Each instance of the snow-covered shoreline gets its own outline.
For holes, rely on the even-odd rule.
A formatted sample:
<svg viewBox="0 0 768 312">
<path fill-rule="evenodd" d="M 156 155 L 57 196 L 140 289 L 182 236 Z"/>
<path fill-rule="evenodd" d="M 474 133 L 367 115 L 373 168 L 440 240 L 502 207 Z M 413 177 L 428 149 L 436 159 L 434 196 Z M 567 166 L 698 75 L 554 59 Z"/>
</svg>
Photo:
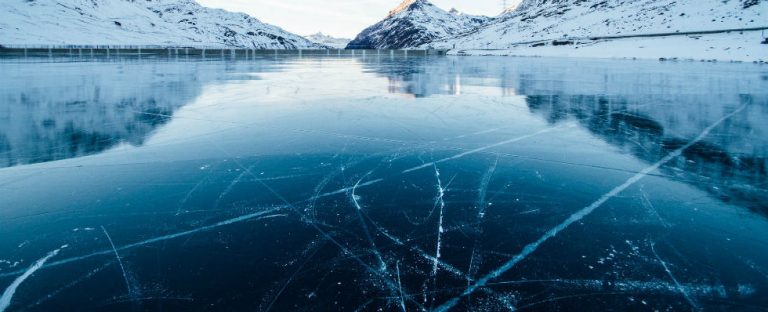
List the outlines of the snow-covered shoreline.
<svg viewBox="0 0 768 312">
<path fill-rule="evenodd" d="M 520 44 L 509 48 L 493 49 L 454 49 L 447 53 L 450 55 L 522 56 L 594 58 L 650 59 L 673 60 L 755 62 L 768 62 L 768 44 L 761 44 L 764 39 L 760 31 L 748 31 L 750 32 L 695 35 L 596 40 L 572 41 L 561 41 L 561 45 L 545 44 Z"/>
<path fill-rule="evenodd" d="M 765 18 L 768 13 L 768 1 L 674 0 L 614 0 L 610 1 L 594 0 L 524 0 L 518 7 L 505 13 L 486 26 L 461 35 L 432 42 L 429 46 L 438 49 L 451 49 L 451 54 L 470 55 L 498 55 L 649 59 L 672 59 L 759 62 L 768 60 L 768 45 L 762 43 L 765 39 L 761 31 L 768 28 Z"/>
</svg>

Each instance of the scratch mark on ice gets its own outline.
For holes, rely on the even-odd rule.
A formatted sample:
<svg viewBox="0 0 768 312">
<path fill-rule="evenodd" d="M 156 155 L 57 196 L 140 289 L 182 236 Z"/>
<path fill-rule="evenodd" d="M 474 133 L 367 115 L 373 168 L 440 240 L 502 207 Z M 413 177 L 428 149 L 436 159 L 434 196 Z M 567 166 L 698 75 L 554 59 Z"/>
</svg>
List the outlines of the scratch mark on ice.
<svg viewBox="0 0 768 312">
<path fill-rule="evenodd" d="M 678 157 L 687 149 L 704 139 L 715 128 L 728 119 L 746 109 L 747 103 L 734 111 L 726 115 L 708 127 L 703 130 L 701 134 L 683 146 L 671 152 L 654 164 L 637 173 L 622 184 L 613 189 L 588 206 L 576 212 L 561 223 L 546 232 L 537 240 L 524 247 L 522 251 L 500 267 L 492 271 L 469 287 L 460 295 L 449 300 L 437 308 L 436 311 L 443 312 L 450 310 L 457 305 L 460 299 L 473 293 L 478 289 L 483 287 L 491 280 L 500 276 L 514 267 L 534 252 L 544 243 L 572 225 L 586 217 L 609 200 L 622 192 L 665 164 Z"/>
<path fill-rule="evenodd" d="M 399 262 L 396 263 L 396 268 L 398 287 L 400 303 L 400 306 L 403 312 L 406 312 L 406 308 L 403 296 L 402 285 L 400 275 Z"/>
<path fill-rule="evenodd" d="M 350 256 L 364 268 L 378 276 L 387 286 L 393 293 L 396 291 L 396 286 L 389 276 L 382 274 L 382 272 L 373 268 L 367 263 L 355 255 L 350 250 L 321 228 L 315 222 L 307 222 L 313 228 L 321 235 L 337 246 L 342 253 Z M 283 196 L 263 181 L 257 180 L 262 186 L 284 203 L 286 207 L 290 209 L 304 220 L 308 220 L 305 213 L 290 202 Z M 237 161 L 234 161 L 237 165 L 248 172 L 252 176 L 257 179 L 259 178 Z M 215 146 L 223 153 L 228 154 L 224 149 L 219 146 L 214 142 L 210 142 Z M 374 181 L 370 181 L 367 183 L 371 183 Z M 382 181 L 380 178 L 378 182 Z M 414 301 L 417 305 L 419 303 Z M 410 297 L 409 300 L 413 301 Z"/>
<path fill-rule="evenodd" d="M 646 193 L 642 187 L 641 188 L 640 190 L 641 194 L 641 198 L 643 206 L 652 214 L 658 219 L 662 226 L 666 228 L 670 228 L 672 226 L 662 218 L 658 211 L 648 198 Z"/>
<path fill-rule="evenodd" d="M 120 256 L 108 232 L 104 226 L 101 227 L 111 246 L 118 263 L 121 269 L 123 276 L 126 288 L 128 292 L 129 297 L 133 297 L 134 295 L 133 289 L 130 284 L 124 265 Z"/>
<path fill-rule="evenodd" d="M 375 300 L 371 299 L 364 303 L 355 310 L 355 312 L 359 312 L 362 311 Z"/>
<path fill-rule="evenodd" d="M 443 268 L 445 271 L 450 273 L 460 278 L 467 278 L 466 274 L 457 268 L 425 252 L 421 249 L 414 246 L 409 249 L 415 252 L 420 256 L 428 261 L 437 262 L 439 267 Z"/>
<path fill-rule="evenodd" d="M 362 266 L 362 267 L 378 276 L 387 286 L 391 292 L 395 292 L 397 288 L 393 281 L 383 272 L 374 268 L 354 254 L 350 250 L 329 234 L 313 222 L 309 222 L 309 225 L 317 231 L 317 232 L 339 248 L 344 254 L 348 255 Z M 302 218 L 306 220 L 306 215 L 299 209 L 271 187 L 262 181 L 259 181 L 266 189 L 280 200 L 289 208 Z M 413 301 L 410 297 L 409 301 Z M 419 303 L 414 301 L 417 305 Z"/>
<path fill-rule="evenodd" d="M 450 157 L 445 158 L 435 161 L 431 162 L 415 167 L 402 171 L 402 173 L 407 173 L 419 170 L 439 164 L 448 161 L 457 159 L 473 154 L 477 153 L 482 152 L 489 149 L 517 142 L 533 137 L 546 133 L 547 133 L 559 128 L 548 128 L 538 131 L 534 133 L 518 137 L 482 147 L 463 152 Z"/>
<path fill-rule="evenodd" d="M 333 178 L 338 174 L 332 173 L 323 178 L 317 185 L 314 190 L 314 195 L 309 201 L 309 203 L 306 209 L 306 212 L 311 215 L 313 219 L 316 217 L 316 211 L 315 209 L 316 203 L 319 198 L 320 192 L 325 188 L 332 178 Z"/>
<path fill-rule="evenodd" d="M 485 212 L 487 205 L 486 199 L 488 186 L 493 175 L 496 169 L 498 162 L 498 155 L 495 161 L 489 168 L 482 178 L 481 183 L 479 188 L 478 203 L 478 219 L 482 220 L 484 218 Z"/>
<path fill-rule="evenodd" d="M 371 235 L 367 224 L 364 219 L 362 215 L 362 208 L 358 200 L 359 196 L 355 194 L 358 187 L 363 179 L 372 173 L 372 171 L 361 177 L 353 187 L 351 193 L 351 198 L 353 203 L 356 208 L 356 213 L 365 233 L 367 239 L 372 248 L 372 251 L 376 257 L 379 262 L 380 268 L 383 274 L 387 272 L 387 266 L 382 257 Z"/>
<path fill-rule="evenodd" d="M 347 193 L 352 190 L 353 187 L 346 187 L 348 188 L 344 188 L 334 191 L 328 192 L 314 196 L 307 200 L 315 200 L 317 199 L 335 195 Z M 364 187 L 376 184 L 381 182 L 385 180 L 383 179 L 376 179 L 364 183 L 360 183 L 357 187 Z"/>
<path fill-rule="evenodd" d="M 363 215 L 367 218 L 378 232 L 382 234 L 389 239 L 394 243 L 400 246 L 404 246 L 415 253 L 419 256 L 430 262 L 437 262 L 439 267 L 452 274 L 460 278 L 467 278 L 467 275 L 457 268 L 445 262 L 440 260 L 429 254 L 422 249 L 415 245 L 410 245 L 406 246 L 403 240 L 387 232 L 384 228 L 379 225 L 374 221 L 362 210 Z"/>
<path fill-rule="evenodd" d="M 114 263 L 114 261 L 110 261 L 101 266 L 94 269 L 89 272 L 81 277 L 58 289 L 52 292 L 40 299 L 34 303 L 26 307 L 26 309 L 30 309 L 40 305 L 44 302 L 55 297 L 62 292 L 73 287 L 82 282 L 90 278 L 98 273 L 102 271 Z"/>
<path fill-rule="evenodd" d="M 655 249 L 655 242 L 651 242 L 651 249 L 654 255 L 661 264 L 665 270 L 667 274 L 672 280 L 676 287 L 686 300 L 691 305 L 693 309 L 699 311 L 701 310 L 697 303 L 693 300 L 689 294 L 673 274 L 665 261 L 661 259 L 661 258 L 658 254 Z"/>
<path fill-rule="evenodd" d="M 37 261 L 30 267 L 20 276 L 13 281 L 7 288 L 0 299 L 0 312 L 5 311 L 10 305 L 12 299 L 17 289 L 21 284 L 38 270 L 42 268 L 45 263 L 51 258 L 57 255 L 63 249 L 67 247 L 67 245 L 65 245 L 53 251 L 52 251 L 42 258 Z"/>
<path fill-rule="evenodd" d="M 436 248 L 432 271 L 432 283 L 434 288 L 437 289 L 437 276 L 438 266 L 440 261 L 441 253 L 442 235 L 444 231 L 443 223 L 444 217 L 444 211 L 445 205 L 444 198 L 445 190 L 442 185 L 438 168 L 434 164 L 435 175 L 437 182 L 437 186 L 438 194 L 436 202 L 439 206 L 438 228 L 436 238 Z M 433 304 L 435 300 L 433 295 L 432 300 Z"/>
<path fill-rule="evenodd" d="M 475 239 L 472 247 L 469 264 L 466 277 L 467 287 L 470 287 L 479 269 L 481 259 L 475 261 L 478 245 L 480 245 L 480 237 L 482 233 L 482 224 L 486 211 L 488 205 L 486 200 L 487 196 L 487 191 L 489 184 L 498 164 L 499 157 L 498 154 L 496 159 L 483 176 L 479 187 L 477 204 L 478 212 L 477 218 L 478 222 L 475 233 Z M 469 296 L 470 304 L 473 298 Z"/>
<path fill-rule="evenodd" d="M 435 259 L 433 263 L 433 267 L 432 274 L 434 279 L 437 272 L 438 262 L 441 256 L 441 240 L 444 229 L 443 225 L 444 213 L 445 204 L 444 199 L 445 190 L 442 186 L 439 170 L 434 166 L 435 171 L 435 175 L 437 180 L 437 184 L 438 194 L 437 201 L 439 205 L 439 210 L 438 229 L 436 241 L 436 246 Z"/>
<path fill-rule="evenodd" d="M 250 166 L 247 171 L 246 169 L 241 173 L 234 179 L 231 182 L 219 196 L 216 201 L 214 205 L 215 209 L 219 208 L 221 202 L 232 190 L 253 168 L 255 166 Z"/>
<path fill-rule="evenodd" d="M 289 278 L 283 285 L 276 295 L 271 301 L 265 311 L 266 312 L 270 311 L 272 307 L 277 301 L 278 299 L 288 286 L 294 279 L 298 274 L 306 265 L 317 253 L 324 246 L 320 246 L 308 257 L 303 262 Z"/>
<path fill-rule="evenodd" d="M 257 220 L 287 216 L 283 214 L 266 215 L 284 208 L 282 207 L 265 211 L 257 212 L 226 220 L 209 225 L 196 228 L 189 230 L 161 236 L 118 247 L 115 249 L 120 251 L 155 243 L 179 238 L 225 226 L 251 220 Z M 114 249 L 108 249 L 81 256 L 61 260 L 42 266 L 42 268 L 49 268 L 75 262 L 99 256 L 108 255 L 114 253 Z M 23 273 L 18 271 L 0 274 L 0 277 L 14 276 Z"/>
<path fill-rule="evenodd" d="M 182 211 L 192 196 L 202 185 L 208 181 L 213 173 L 210 170 L 207 175 L 196 183 L 193 188 L 188 191 L 185 196 L 179 203 L 176 214 L 177 216 L 182 214 Z M 210 168 L 210 165 L 205 165 L 200 168 L 200 170 L 206 170 Z"/>
</svg>

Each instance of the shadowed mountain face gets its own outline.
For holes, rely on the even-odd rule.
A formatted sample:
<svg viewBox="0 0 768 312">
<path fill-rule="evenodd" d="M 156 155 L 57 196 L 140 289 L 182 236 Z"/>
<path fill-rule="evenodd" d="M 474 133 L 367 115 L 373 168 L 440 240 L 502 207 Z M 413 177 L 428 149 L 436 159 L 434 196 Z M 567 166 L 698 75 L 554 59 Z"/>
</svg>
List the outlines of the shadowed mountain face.
<svg viewBox="0 0 768 312">
<path fill-rule="evenodd" d="M 466 15 L 454 10 L 447 12 L 443 10 L 426 0 L 405 0 L 399 7 L 392 11 L 384 20 L 363 30 L 358 36 L 347 45 L 347 49 L 399 49 L 419 46 L 430 42 L 436 39 L 455 35 L 483 25 L 491 19 L 483 16 Z"/>
</svg>

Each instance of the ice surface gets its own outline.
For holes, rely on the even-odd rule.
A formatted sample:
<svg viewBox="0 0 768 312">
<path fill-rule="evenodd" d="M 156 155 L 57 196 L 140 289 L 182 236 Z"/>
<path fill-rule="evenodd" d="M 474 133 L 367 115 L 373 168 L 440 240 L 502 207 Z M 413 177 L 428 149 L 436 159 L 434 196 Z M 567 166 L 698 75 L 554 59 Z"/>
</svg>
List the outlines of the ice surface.
<svg viewBox="0 0 768 312">
<path fill-rule="evenodd" d="M 0 58 L 0 261 L 0 287 L 11 290 L 6 310 L 45 311 L 64 309 L 87 311 L 180 310 L 184 311 L 387 310 L 565 310 L 575 307 L 594 310 L 622 307 L 628 310 L 757 309 L 768 307 L 768 170 L 768 67 L 753 64 L 683 63 L 583 59 L 359 56 L 213 58 Z M 54 257 L 40 258 L 66 244 Z"/>
<path fill-rule="evenodd" d="M 51 258 L 57 255 L 65 246 L 50 252 L 44 257 L 38 260 L 29 268 L 22 274 L 15 279 L 8 287 L 3 293 L 0 299 L 0 311 L 5 311 L 11 305 L 11 301 L 19 286 L 31 276 L 38 270 Z"/>
</svg>

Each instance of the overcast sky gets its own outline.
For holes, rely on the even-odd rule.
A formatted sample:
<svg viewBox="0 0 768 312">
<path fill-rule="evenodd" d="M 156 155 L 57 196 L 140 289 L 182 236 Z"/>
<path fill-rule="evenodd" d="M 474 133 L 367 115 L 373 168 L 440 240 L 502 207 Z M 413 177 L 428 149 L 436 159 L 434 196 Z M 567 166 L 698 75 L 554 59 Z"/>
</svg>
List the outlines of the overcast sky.
<svg viewBox="0 0 768 312">
<path fill-rule="evenodd" d="M 196 0 L 202 5 L 211 7 L 222 8 L 230 11 L 245 12 L 263 21 L 283 28 L 291 32 L 303 35 L 313 34 L 320 31 L 338 37 L 352 38 L 362 30 L 384 18 L 390 10 L 398 6 L 403 0 Z M 501 12 L 503 0 L 431 0 L 434 4 L 446 10 L 453 7 L 465 13 L 494 16 Z M 510 6 L 520 0 L 508 0 Z"/>
</svg>

